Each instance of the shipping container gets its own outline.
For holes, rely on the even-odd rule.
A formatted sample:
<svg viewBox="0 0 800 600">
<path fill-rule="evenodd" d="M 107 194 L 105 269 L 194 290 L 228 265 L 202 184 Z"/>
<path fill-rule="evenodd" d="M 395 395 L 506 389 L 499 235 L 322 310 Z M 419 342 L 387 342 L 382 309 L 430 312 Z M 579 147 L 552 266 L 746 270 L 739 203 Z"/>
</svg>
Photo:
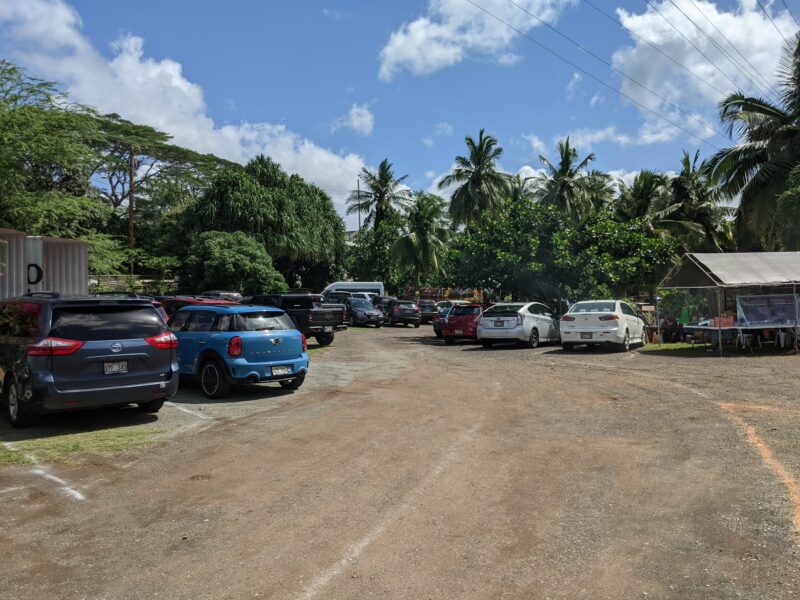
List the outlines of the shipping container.
<svg viewBox="0 0 800 600">
<path fill-rule="evenodd" d="M 0 299 L 18 296 L 31 292 L 54 292 L 66 295 L 88 293 L 88 246 L 84 241 L 38 236 L 28 236 L 22 232 L 0 228 Z"/>
</svg>

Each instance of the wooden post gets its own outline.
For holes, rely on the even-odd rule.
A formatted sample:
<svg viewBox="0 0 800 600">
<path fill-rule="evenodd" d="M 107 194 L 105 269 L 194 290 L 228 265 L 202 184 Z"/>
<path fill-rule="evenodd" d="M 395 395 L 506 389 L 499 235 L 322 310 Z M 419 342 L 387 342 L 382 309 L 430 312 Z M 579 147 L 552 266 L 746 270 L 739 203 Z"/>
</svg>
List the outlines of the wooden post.
<svg viewBox="0 0 800 600">
<path fill-rule="evenodd" d="M 128 246 L 131 251 L 130 260 L 130 275 L 134 275 L 134 266 L 133 251 L 135 248 L 135 200 L 134 195 L 135 173 L 135 158 L 133 145 L 130 148 L 130 157 L 129 166 L 130 170 L 129 193 L 129 237 Z"/>
<path fill-rule="evenodd" d="M 723 349 L 722 326 L 722 316 L 721 293 L 718 289 L 717 294 L 718 317 L 717 315 L 718 327 L 718 341 L 720 356 L 721 358 L 723 355 Z"/>
</svg>

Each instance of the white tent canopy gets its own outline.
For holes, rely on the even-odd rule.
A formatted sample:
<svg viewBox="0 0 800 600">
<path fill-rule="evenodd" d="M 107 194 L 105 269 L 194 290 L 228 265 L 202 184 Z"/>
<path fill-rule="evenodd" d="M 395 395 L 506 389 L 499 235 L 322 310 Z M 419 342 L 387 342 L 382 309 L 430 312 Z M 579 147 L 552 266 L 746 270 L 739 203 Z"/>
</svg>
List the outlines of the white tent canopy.
<svg viewBox="0 0 800 600">
<path fill-rule="evenodd" d="M 661 283 L 661 288 L 704 288 L 793 285 L 800 282 L 800 252 L 745 252 L 741 253 L 691 253 L 684 255 L 681 262 Z"/>
</svg>

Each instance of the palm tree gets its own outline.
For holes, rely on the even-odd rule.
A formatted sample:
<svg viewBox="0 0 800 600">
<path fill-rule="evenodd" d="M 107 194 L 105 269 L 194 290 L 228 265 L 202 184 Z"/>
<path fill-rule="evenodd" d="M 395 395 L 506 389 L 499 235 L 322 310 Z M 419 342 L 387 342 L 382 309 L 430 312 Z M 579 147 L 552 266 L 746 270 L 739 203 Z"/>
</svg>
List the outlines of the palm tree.
<svg viewBox="0 0 800 600">
<path fill-rule="evenodd" d="M 658 171 L 642 170 L 635 177 L 630 187 L 620 180 L 619 185 L 619 194 L 613 205 L 613 217 L 620 222 L 624 222 L 636 219 L 651 219 L 654 214 L 659 212 L 670 205 L 669 199 L 670 189 L 670 177 Z"/>
<path fill-rule="evenodd" d="M 763 98 L 749 97 L 738 91 L 725 98 L 720 105 L 720 119 L 727 125 L 730 136 L 736 132 L 741 136 L 736 144 L 715 154 L 709 161 L 710 175 L 719 182 L 719 190 L 730 198 L 740 197 L 739 206 L 736 215 L 737 236 L 741 237 L 739 246 L 771 249 L 780 246 L 781 229 L 786 227 L 786 219 L 781 217 L 778 198 L 789 186 L 789 173 L 800 164 L 800 33 L 785 47 L 779 70 L 780 103 L 775 103 Z M 799 227 L 800 223 L 794 221 L 790 226 Z"/>
<path fill-rule="evenodd" d="M 537 199 L 542 203 L 554 206 L 563 214 L 577 222 L 586 218 L 595 208 L 596 202 L 604 198 L 605 188 L 602 184 L 610 182 L 607 178 L 604 182 L 595 171 L 590 173 L 586 167 L 596 159 L 592 152 L 579 162 L 577 150 L 570 145 L 569 138 L 558 143 L 559 162 L 555 166 L 542 154 L 539 159 L 544 165 L 547 172 L 538 177 Z"/>
<path fill-rule="evenodd" d="M 431 274 L 442 272 L 442 255 L 448 235 L 448 230 L 445 218 L 445 202 L 440 197 L 430 194 L 420 192 L 415 195 L 414 201 L 407 210 L 407 220 L 406 231 L 395 243 L 393 247 L 393 253 L 398 263 L 412 268 L 417 273 L 417 286 L 422 281 L 426 281 Z"/>
<path fill-rule="evenodd" d="M 375 230 L 388 214 L 402 207 L 411 197 L 411 192 L 403 183 L 408 176 L 407 174 L 395 179 L 392 166 L 388 159 L 384 159 L 379 166 L 376 173 L 363 168 L 360 176 L 365 185 L 365 190 L 352 190 L 348 198 L 346 214 L 366 213 L 365 226 L 372 224 Z"/>
<path fill-rule="evenodd" d="M 469 152 L 467 156 L 456 156 L 454 169 L 439 182 L 439 190 L 455 184 L 461 184 L 452 194 L 449 210 L 454 225 L 466 224 L 480 219 L 485 211 L 491 212 L 496 210 L 507 188 L 507 176 L 497 170 L 497 160 L 503 155 L 503 149 L 497 145 L 497 141 L 492 135 L 485 135 L 484 129 L 480 129 L 477 143 L 470 135 L 464 138 Z"/>
</svg>

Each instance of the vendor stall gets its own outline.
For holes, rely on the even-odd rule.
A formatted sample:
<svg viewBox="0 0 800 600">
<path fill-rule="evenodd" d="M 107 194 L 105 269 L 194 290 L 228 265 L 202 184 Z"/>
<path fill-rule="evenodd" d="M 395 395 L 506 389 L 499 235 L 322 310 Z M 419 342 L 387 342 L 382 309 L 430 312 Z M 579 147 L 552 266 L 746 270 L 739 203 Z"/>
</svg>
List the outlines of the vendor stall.
<svg viewBox="0 0 800 600">
<path fill-rule="evenodd" d="M 691 253 L 684 255 L 681 261 L 665 278 L 660 288 L 708 289 L 716 299 L 716 314 L 684 325 L 684 330 L 693 335 L 701 335 L 719 347 L 721 354 L 725 342 L 750 349 L 770 342 L 781 348 L 791 344 L 797 351 L 800 326 L 800 298 L 797 293 L 800 280 L 800 252 L 754 252 L 750 253 Z M 726 309 L 735 301 L 735 315 L 725 315 Z"/>
</svg>

